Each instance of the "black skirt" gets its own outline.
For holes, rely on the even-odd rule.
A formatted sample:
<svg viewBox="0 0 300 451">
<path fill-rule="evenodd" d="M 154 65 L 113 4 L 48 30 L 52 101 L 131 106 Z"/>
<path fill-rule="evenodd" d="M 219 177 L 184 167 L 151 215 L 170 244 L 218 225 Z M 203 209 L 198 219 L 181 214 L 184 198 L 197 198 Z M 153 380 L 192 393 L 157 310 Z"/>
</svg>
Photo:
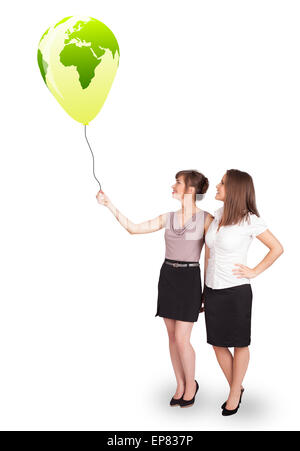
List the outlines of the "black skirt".
<svg viewBox="0 0 300 451">
<path fill-rule="evenodd" d="M 207 337 L 207 342 L 212 345 L 222 347 L 245 347 L 249 345 L 251 341 L 251 320 L 252 298 L 252 291 L 250 283 L 223 289 L 213 289 L 205 285 L 204 290 L 204 307 Z"/>
<path fill-rule="evenodd" d="M 191 267 L 174 267 L 165 263 L 164 260 L 160 272 L 158 287 L 157 312 L 155 316 L 190 322 L 197 322 L 199 313 L 201 306 L 201 293 L 202 295 L 200 268 L 199 266 Z M 176 260 L 164 259 L 174 263 L 193 263 Z"/>
</svg>

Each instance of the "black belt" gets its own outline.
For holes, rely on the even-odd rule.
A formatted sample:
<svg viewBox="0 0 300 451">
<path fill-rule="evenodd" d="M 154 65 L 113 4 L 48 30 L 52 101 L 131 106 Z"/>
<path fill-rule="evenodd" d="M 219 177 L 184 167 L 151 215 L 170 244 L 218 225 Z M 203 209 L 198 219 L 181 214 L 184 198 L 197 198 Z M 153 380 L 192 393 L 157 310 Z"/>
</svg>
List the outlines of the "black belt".
<svg viewBox="0 0 300 451">
<path fill-rule="evenodd" d="M 199 263 L 186 263 L 170 262 L 165 260 L 165 262 L 163 262 L 174 267 L 195 267 L 199 266 Z"/>
</svg>

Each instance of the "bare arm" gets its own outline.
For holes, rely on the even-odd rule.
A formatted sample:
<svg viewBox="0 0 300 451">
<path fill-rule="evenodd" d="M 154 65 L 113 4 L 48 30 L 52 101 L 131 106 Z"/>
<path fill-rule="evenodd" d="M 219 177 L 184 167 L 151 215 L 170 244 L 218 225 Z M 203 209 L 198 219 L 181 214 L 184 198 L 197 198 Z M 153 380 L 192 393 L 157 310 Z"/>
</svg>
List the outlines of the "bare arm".
<svg viewBox="0 0 300 451">
<path fill-rule="evenodd" d="M 209 249 L 207 245 L 205 243 L 205 248 L 204 267 L 204 283 L 206 279 L 206 273 L 209 256 Z M 204 227 L 204 236 L 205 236 L 210 225 L 214 218 L 212 215 L 208 214 L 206 218 L 205 224 Z"/>
<path fill-rule="evenodd" d="M 253 268 L 252 269 L 240 264 L 235 264 L 238 268 L 233 270 L 233 273 L 239 277 L 236 278 L 242 278 L 244 277 L 249 278 L 253 278 L 257 276 L 271 266 L 275 261 L 284 251 L 283 247 L 276 237 L 267 229 L 267 230 L 260 234 L 256 238 L 258 239 L 270 249 L 269 251 L 262 261 Z"/>
<path fill-rule="evenodd" d="M 210 254 L 210 252 L 209 248 L 205 243 L 204 267 L 204 283 L 205 285 L 207 267 Z M 214 218 L 211 214 L 207 215 L 204 227 L 204 236 L 205 236 L 210 225 Z M 205 311 L 204 310 L 204 297 L 202 293 L 202 305 L 200 311 L 201 312 Z"/>
<path fill-rule="evenodd" d="M 114 206 L 110 200 L 103 192 L 104 191 L 99 191 L 96 197 L 99 203 L 106 206 L 112 213 L 123 227 L 131 234 L 136 234 L 151 233 L 157 231 L 161 229 L 166 226 L 166 221 L 167 213 L 158 216 L 150 220 L 143 222 L 139 224 L 136 224 L 131 221 L 124 215 Z"/>
</svg>

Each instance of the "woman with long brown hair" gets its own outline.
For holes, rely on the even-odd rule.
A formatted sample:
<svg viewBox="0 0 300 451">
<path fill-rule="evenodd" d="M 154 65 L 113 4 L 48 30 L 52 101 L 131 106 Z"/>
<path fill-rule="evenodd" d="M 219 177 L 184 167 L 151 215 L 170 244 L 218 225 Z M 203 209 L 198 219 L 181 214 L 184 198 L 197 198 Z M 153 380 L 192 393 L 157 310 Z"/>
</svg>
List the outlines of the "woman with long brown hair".
<svg viewBox="0 0 300 451">
<path fill-rule="evenodd" d="M 250 280 L 266 270 L 283 252 L 283 247 L 273 234 L 269 231 L 266 224 L 257 211 L 253 181 L 249 174 L 232 168 L 225 173 L 217 187 L 216 199 L 224 202 L 224 206 L 217 210 L 205 236 L 205 269 L 204 306 L 207 335 L 207 342 L 213 346 L 219 364 L 229 384 L 230 388 L 228 399 L 222 406 L 222 415 L 227 416 L 234 414 L 238 411 L 244 389 L 242 384 L 249 362 L 249 346 L 251 339 L 251 319 L 252 293 Z M 270 249 L 262 261 L 253 268 L 249 268 L 246 264 L 248 247 L 255 236 Z M 234 347 L 234 355 L 228 350 Z"/>
<path fill-rule="evenodd" d="M 201 280 L 199 262 L 201 252 L 204 242 L 204 236 L 209 224 L 210 214 L 196 207 L 196 200 L 201 199 L 208 188 L 208 179 L 201 173 L 195 170 L 183 170 L 176 174 L 176 182 L 173 186 L 172 197 L 180 201 L 181 209 L 177 211 L 165 213 L 151 220 L 135 224 L 123 215 L 110 201 L 103 191 L 99 191 L 96 197 L 99 203 L 106 205 L 125 229 L 131 234 L 149 233 L 157 231 L 165 227 L 165 259 L 161 267 L 158 285 L 157 312 L 155 316 L 163 317 L 169 338 L 169 350 L 177 384 L 176 391 L 170 402 L 171 406 L 187 407 L 192 406 L 199 386 L 195 378 L 195 352 L 190 342 L 190 338 L 193 325 L 197 320 L 201 307 Z"/>
</svg>

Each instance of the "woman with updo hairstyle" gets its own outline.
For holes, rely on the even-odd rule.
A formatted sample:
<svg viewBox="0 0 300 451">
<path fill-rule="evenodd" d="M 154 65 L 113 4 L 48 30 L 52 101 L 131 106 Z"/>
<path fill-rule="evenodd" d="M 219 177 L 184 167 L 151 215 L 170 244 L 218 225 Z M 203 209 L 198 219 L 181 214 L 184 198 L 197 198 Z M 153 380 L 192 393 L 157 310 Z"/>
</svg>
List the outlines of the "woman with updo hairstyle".
<svg viewBox="0 0 300 451">
<path fill-rule="evenodd" d="M 224 202 L 224 206 L 217 210 L 205 236 L 205 268 L 204 307 L 207 336 L 207 342 L 213 346 L 219 364 L 226 378 L 230 388 L 228 399 L 221 405 L 223 417 L 236 414 L 239 408 L 244 390 L 242 383 L 249 363 L 249 348 L 251 337 L 251 325 L 252 291 L 250 281 L 271 266 L 274 262 L 283 252 L 283 247 L 277 239 L 269 230 L 265 222 L 259 215 L 256 204 L 255 193 L 252 177 L 247 173 L 232 168 L 225 173 L 217 187 L 216 200 Z M 247 253 L 250 245 L 255 237 L 270 249 L 266 256 L 253 268 L 247 267 Z M 233 356 L 228 348 L 234 348 Z"/>
<path fill-rule="evenodd" d="M 176 211 L 171 211 L 139 224 L 135 224 L 122 214 L 102 191 L 97 192 L 97 199 L 100 204 L 107 206 L 123 227 L 131 234 L 150 233 L 165 228 L 165 258 L 160 270 L 158 285 L 158 291 L 156 315 L 164 319 L 169 339 L 169 350 L 177 385 L 176 390 L 170 402 L 171 406 L 189 407 L 193 405 L 199 386 L 195 378 L 195 352 L 190 342 L 192 328 L 201 310 L 202 285 L 199 261 L 206 231 L 212 218 L 209 214 L 196 206 L 196 201 L 202 199 L 208 188 L 209 184 L 208 179 L 201 173 L 196 170 L 181 170 L 175 176 L 175 182 L 172 186 L 172 197 L 180 202 L 181 208 Z"/>
</svg>

